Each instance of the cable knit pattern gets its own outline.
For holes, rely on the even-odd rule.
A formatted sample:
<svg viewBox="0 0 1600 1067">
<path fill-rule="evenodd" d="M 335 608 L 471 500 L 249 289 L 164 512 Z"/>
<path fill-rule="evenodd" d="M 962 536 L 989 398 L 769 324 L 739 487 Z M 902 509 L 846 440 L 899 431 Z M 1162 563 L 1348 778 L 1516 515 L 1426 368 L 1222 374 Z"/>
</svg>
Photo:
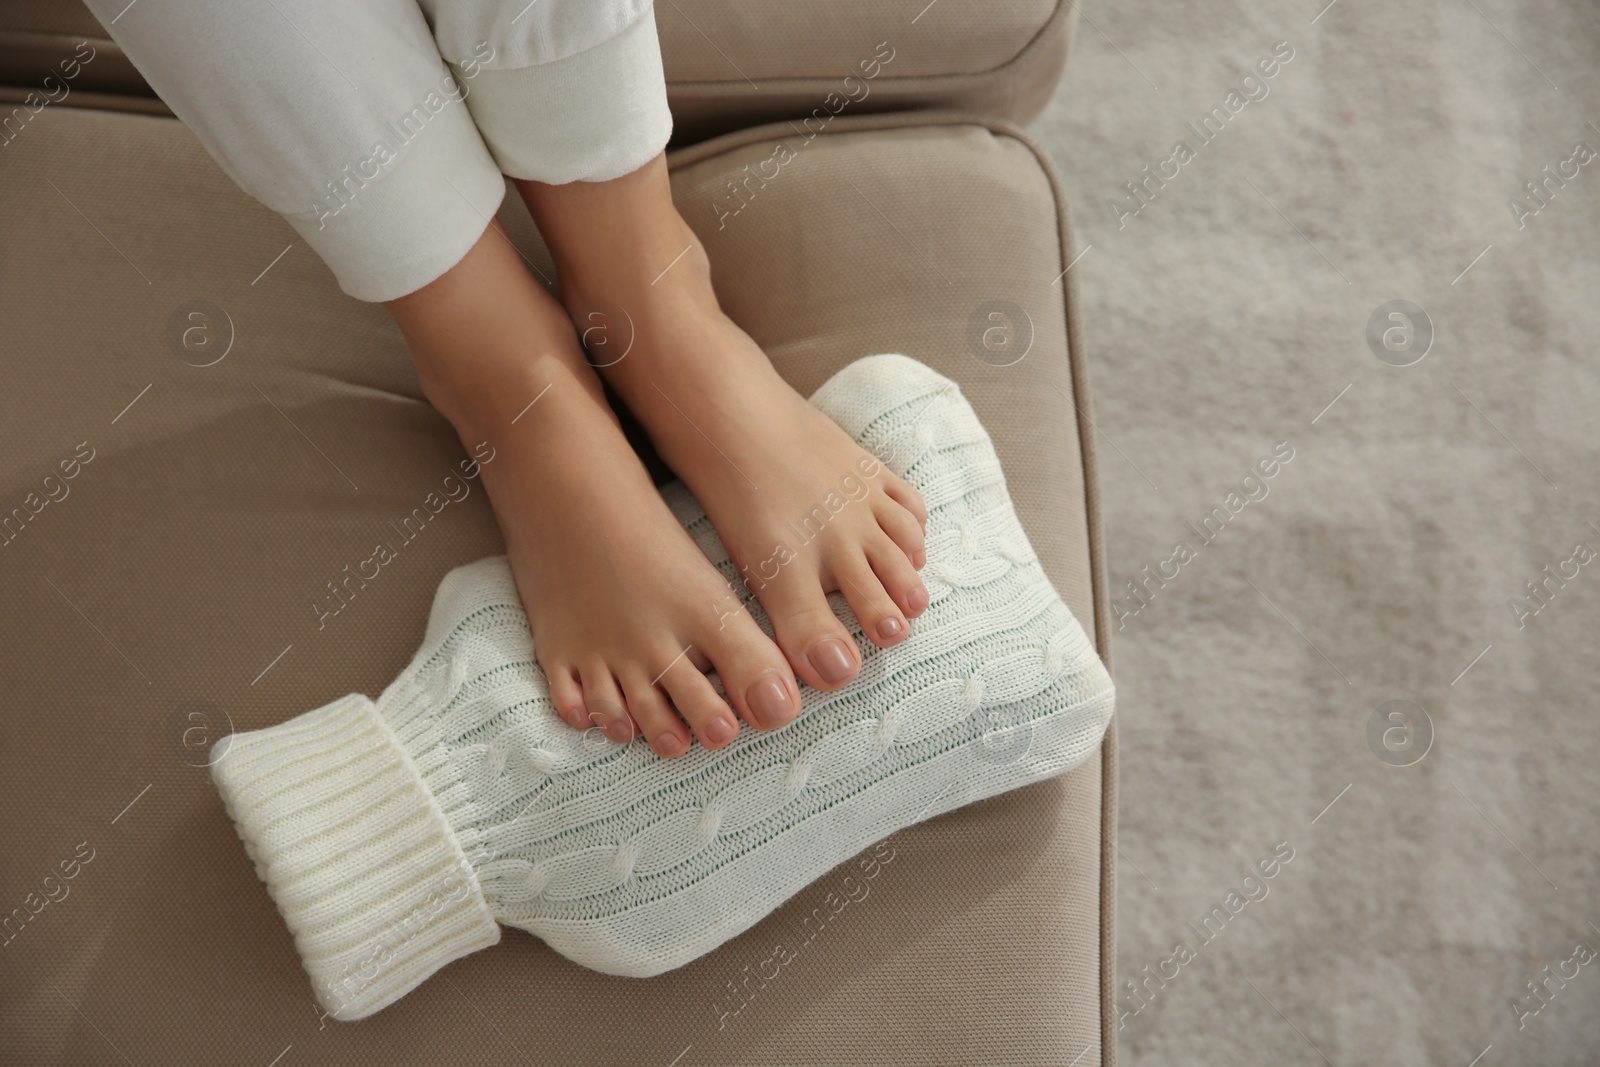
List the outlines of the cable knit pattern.
<svg viewBox="0 0 1600 1067">
<path fill-rule="evenodd" d="M 837 694 L 804 690 L 801 715 L 778 732 L 743 730 L 732 745 L 663 761 L 641 740 L 624 746 L 570 729 L 555 715 L 531 650 L 531 633 L 504 556 L 450 571 L 436 596 L 422 648 L 374 704 L 354 695 L 281 726 L 234 737 L 213 770 L 239 831 L 293 932 L 320 998 L 337 1018 L 358 1018 L 392 1002 L 445 963 L 490 941 L 495 921 L 534 932 L 563 955 L 602 972 L 645 977 L 683 965 L 753 925 L 805 885 L 875 841 L 911 823 L 1070 769 L 1096 749 L 1112 713 L 1113 684 L 1083 630 L 1049 584 L 1015 515 L 990 440 L 954 383 L 903 355 L 859 360 L 826 383 L 811 400 L 924 495 L 929 513 L 925 581 L 932 601 L 907 640 L 888 650 L 870 645 L 841 596 L 830 599 L 862 652 L 863 673 Z M 677 483 L 663 490 L 679 519 L 730 582 L 740 582 L 708 519 Z M 414 899 L 431 900 L 465 863 L 472 876 L 451 901 L 417 920 Z M 320 730 L 323 755 L 284 762 L 278 740 Z M 375 905 L 352 886 L 405 886 L 398 902 Z M 355 720 L 335 739 L 321 726 L 331 708 Z M 382 965 L 365 964 L 375 938 L 391 949 Z M 750 610 L 770 634 L 770 624 L 753 600 Z"/>
</svg>

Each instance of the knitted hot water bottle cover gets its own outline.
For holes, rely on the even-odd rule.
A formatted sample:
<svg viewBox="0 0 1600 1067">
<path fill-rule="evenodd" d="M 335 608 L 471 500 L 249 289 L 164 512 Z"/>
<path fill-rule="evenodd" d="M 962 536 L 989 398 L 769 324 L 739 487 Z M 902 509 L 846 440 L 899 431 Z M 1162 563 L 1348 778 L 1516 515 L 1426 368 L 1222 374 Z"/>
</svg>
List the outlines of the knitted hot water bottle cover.
<svg viewBox="0 0 1600 1067">
<path fill-rule="evenodd" d="M 1097 748 L 1113 711 L 1113 684 L 1083 630 L 1049 583 L 1015 515 L 992 444 L 955 384 L 904 355 L 880 355 L 854 362 L 820 388 L 811 401 L 923 494 L 929 513 L 923 578 L 932 602 L 904 642 L 886 650 L 870 645 L 841 597 L 831 600 L 860 647 L 865 667 L 855 681 L 832 695 L 805 689 L 799 718 L 777 731 L 742 730 L 732 745 L 662 760 L 641 739 L 622 746 L 572 729 L 556 716 L 532 651 L 529 626 L 503 555 L 451 570 L 437 592 L 421 649 L 376 701 L 354 693 L 280 725 L 224 738 L 213 752 L 212 774 L 255 867 L 288 924 L 319 1001 L 337 1019 L 360 1019 L 395 1001 L 448 962 L 499 941 L 500 923 L 528 930 L 577 963 L 608 973 L 645 978 L 683 965 L 749 928 L 806 885 L 871 844 L 909 824 L 1071 769 Z M 740 582 L 708 520 L 681 484 L 663 490 L 679 518 L 730 582 Z M 748 606 L 769 634 L 771 626 L 753 599 Z"/>
</svg>

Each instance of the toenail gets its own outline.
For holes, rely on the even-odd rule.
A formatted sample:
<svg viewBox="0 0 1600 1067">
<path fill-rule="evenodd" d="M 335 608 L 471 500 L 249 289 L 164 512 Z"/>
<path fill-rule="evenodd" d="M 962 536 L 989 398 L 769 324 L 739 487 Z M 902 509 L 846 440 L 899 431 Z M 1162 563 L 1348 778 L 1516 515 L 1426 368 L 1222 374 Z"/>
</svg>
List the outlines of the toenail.
<svg viewBox="0 0 1600 1067">
<path fill-rule="evenodd" d="M 632 731 L 629 722 L 625 717 L 612 717 L 598 713 L 591 716 L 592 721 L 599 726 L 610 740 L 621 743 L 632 739 Z"/>
<path fill-rule="evenodd" d="M 902 633 L 903 627 L 900 621 L 893 617 L 886 617 L 879 621 L 877 629 L 880 638 L 884 640 L 892 640 Z"/>
<path fill-rule="evenodd" d="M 665 757 L 674 757 L 682 753 L 686 747 L 682 739 L 675 734 L 668 733 L 657 736 L 655 747 L 659 754 Z"/>
<path fill-rule="evenodd" d="M 907 596 L 907 600 L 913 611 L 920 611 L 926 608 L 929 602 L 929 597 L 925 588 L 919 585 L 910 592 Z"/>
<path fill-rule="evenodd" d="M 729 740 L 735 735 L 737 728 L 733 722 L 725 716 L 718 716 L 708 723 L 705 728 L 705 738 L 714 744 L 721 744 Z"/>
<path fill-rule="evenodd" d="M 746 699 L 752 713 L 757 720 L 756 725 L 765 729 L 774 729 L 788 722 L 792 717 L 795 710 L 789 689 L 775 672 L 768 672 L 747 688 Z"/>
<path fill-rule="evenodd" d="M 811 664 L 826 683 L 837 685 L 848 681 L 855 673 L 855 664 L 843 641 L 833 638 L 818 643 L 808 652 L 807 657 Z"/>
</svg>

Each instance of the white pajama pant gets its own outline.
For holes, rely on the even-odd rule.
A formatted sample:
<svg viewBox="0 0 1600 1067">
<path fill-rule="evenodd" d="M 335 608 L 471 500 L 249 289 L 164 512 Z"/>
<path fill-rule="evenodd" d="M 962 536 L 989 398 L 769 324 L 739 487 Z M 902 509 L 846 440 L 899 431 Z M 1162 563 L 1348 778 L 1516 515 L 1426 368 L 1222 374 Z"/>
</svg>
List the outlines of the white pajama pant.
<svg viewBox="0 0 1600 1067">
<path fill-rule="evenodd" d="M 458 263 L 481 236 L 505 195 L 502 175 L 551 183 L 609 180 L 637 169 L 663 150 L 672 129 L 651 0 L 207 0 L 85 0 L 88 6 L 164 101 L 241 188 L 285 217 L 329 266 L 346 294 L 367 302 L 395 299 L 429 283 Z"/>
</svg>

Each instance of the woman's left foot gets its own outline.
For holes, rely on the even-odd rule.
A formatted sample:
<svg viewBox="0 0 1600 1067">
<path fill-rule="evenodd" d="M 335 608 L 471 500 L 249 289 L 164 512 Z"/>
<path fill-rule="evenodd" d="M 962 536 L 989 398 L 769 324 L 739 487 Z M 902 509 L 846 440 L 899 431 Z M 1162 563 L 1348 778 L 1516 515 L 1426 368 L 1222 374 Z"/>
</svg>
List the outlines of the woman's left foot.
<svg viewBox="0 0 1600 1067">
<path fill-rule="evenodd" d="M 751 338 L 721 311 L 712 288 L 709 262 L 699 241 L 671 203 L 663 159 L 659 157 L 644 168 L 612 182 L 554 186 L 517 182 L 556 258 L 564 301 L 597 366 L 647 431 L 656 449 L 703 505 L 750 593 L 760 601 L 797 676 L 817 689 L 835 690 L 853 679 L 862 667 L 858 648 L 827 602 L 827 592 L 840 591 L 874 644 L 886 648 L 907 638 L 911 619 L 925 611 L 929 596 L 916 572 L 925 562 L 923 539 L 926 517 L 921 495 L 786 384 Z"/>
</svg>

